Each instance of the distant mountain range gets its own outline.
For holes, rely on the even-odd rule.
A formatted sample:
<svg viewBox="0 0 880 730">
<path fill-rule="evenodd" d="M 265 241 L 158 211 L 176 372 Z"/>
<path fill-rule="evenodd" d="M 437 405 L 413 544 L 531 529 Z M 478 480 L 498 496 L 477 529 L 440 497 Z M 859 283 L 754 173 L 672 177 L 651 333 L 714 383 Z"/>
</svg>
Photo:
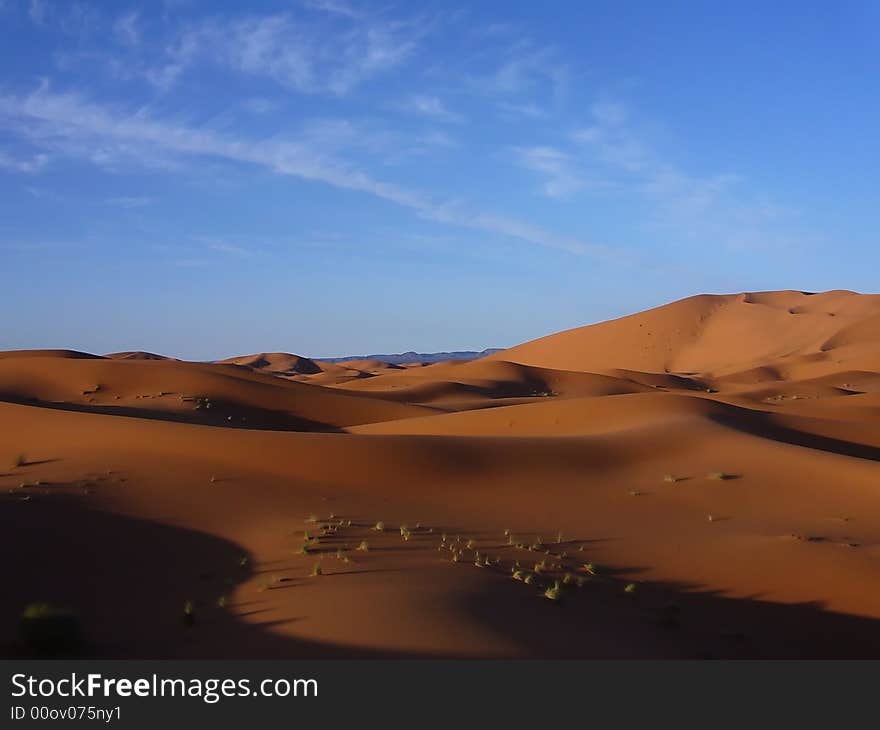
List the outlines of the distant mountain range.
<svg viewBox="0 0 880 730">
<path fill-rule="evenodd" d="M 460 360 L 465 361 L 479 359 L 500 351 L 504 348 L 490 348 L 480 351 L 463 351 L 428 353 L 417 353 L 412 351 L 395 354 L 377 354 L 341 357 L 337 358 L 312 358 L 318 361 L 333 363 L 340 363 L 357 360 L 377 360 L 396 365 L 415 362 L 432 363 L 450 360 Z"/>
</svg>

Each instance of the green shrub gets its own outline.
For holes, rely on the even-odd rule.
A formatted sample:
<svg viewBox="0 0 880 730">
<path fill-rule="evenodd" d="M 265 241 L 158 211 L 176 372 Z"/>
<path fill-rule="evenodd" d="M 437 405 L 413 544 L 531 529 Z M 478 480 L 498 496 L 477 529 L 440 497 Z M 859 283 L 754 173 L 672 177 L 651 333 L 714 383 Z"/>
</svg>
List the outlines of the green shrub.
<svg viewBox="0 0 880 730">
<path fill-rule="evenodd" d="M 555 601 L 560 601 L 562 598 L 562 588 L 559 581 L 557 579 L 552 587 L 550 587 L 545 590 L 543 595 L 550 600 Z"/>
<path fill-rule="evenodd" d="M 185 626 L 190 627 L 194 625 L 195 621 L 195 612 L 193 602 L 188 600 L 184 603 L 183 612 L 183 621 Z"/>
</svg>

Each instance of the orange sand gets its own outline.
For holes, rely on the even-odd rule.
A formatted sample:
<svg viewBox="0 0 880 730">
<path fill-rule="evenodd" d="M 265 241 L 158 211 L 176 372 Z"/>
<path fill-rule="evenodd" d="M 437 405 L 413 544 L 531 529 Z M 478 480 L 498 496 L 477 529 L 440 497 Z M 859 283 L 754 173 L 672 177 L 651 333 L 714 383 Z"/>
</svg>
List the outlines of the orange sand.
<svg viewBox="0 0 880 730">
<path fill-rule="evenodd" d="M 23 606 L 42 599 L 75 610 L 88 634 L 90 655 L 132 657 L 472 656 L 492 657 L 880 657 L 880 592 L 872 589 L 880 558 L 880 297 L 838 291 L 811 295 L 790 291 L 692 298 L 625 318 L 555 334 L 476 361 L 403 368 L 369 360 L 334 365 L 278 352 L 244 356 L 212 364 L 182 362 L 147 353 L 120 353 L 104 357 L 66 351 L 0 352 L 0 529 L 9 565 L 0 612 L 0 643 L 6 656 L 22 654 L 15 632 Z M 541 594 L 567 573 L 582 580 L 564 585 L 559 603 Z M 516 560 L 524 573 L 544 565 L 528 585 L 511 577 Z M 180 618 L 186 600 L 195 604 L 196 624 L 188 629 Z M 320 538 L 300 555 L 304 529 Z M 318 560 L 324 575 L 309 576 Z"/>
</svg>

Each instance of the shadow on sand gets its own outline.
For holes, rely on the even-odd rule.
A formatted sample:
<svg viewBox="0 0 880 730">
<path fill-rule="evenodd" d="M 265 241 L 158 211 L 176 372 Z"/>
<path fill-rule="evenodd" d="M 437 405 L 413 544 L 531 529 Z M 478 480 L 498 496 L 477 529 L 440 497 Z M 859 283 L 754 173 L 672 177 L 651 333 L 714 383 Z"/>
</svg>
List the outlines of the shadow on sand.
<svg viewBox="0 0 880 730">
<path fill-rule="evenodd" d="M 273 621 L 244 622 L 235 616 L 238 609 L 255 617 L 264 609 L 261 598 L 222 610 L 217 599 L 251 576 L 253 563 L 236 544 L 207 534 L 97 510 L 81 498 L 61 495 L 24 502 L 14 499 L 0 500 L 0 539 L 6 558 L 4 600 L 0 604 L 0 656 L 28 656 L 17 637 L 19 619 L 25 605 L 40 600 L 68 608 L 80 617 L 87 639 L 86 656 L 138 658 L 413 658 L 418 655 L 296 639 L 275 633 Z M 786 605 L 750 598 L 729 598 L 694 585 L 641 583 L 635 593 L 627 594 L 622 587 L 640 570 L 633 568 L 620 572 L 609 571 L 580 589 L 569 589 L 560 604 L 541 597 L 539 588 L 511 580 L 506 571 L 487 571 L 479 592 L 461 595 L 462 606 L 493 635 L 504 637 L 520 656 L 545 658 L 880 658 L 880 620 L 829 612 L 817 603 Z M 184 626 L 182 609 L 187 600 L 194 604 L 196 620 L 193 627 Z"/>
</svg>

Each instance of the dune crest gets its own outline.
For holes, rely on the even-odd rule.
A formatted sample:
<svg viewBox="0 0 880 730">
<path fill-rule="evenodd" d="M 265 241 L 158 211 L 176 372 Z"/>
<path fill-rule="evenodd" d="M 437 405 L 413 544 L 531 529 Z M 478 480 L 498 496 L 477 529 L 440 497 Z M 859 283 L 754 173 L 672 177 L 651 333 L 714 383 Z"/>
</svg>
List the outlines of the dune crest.
<svg viewBox="0 0 880 730">
<path fill-rule="evenodd" d="M 694 373 L 720 375 L 783 363 L 796 363 L 798 359 L 818 356 L 845 345 L 847 358 L 859 358 L 858 347 L 864 347 L 876 352 L 876 324 L 880 315 L 880 296 L 841 291 L 812 294 L 794 291 L 726 295 L 699 295 L 636 314 L 547 336 L 489 356 L 487 360 L 505 360 L 542 367 L 593 372 L 602 372 L 610 368 L 623 368 L 648 372 Z"/>
</svg>

